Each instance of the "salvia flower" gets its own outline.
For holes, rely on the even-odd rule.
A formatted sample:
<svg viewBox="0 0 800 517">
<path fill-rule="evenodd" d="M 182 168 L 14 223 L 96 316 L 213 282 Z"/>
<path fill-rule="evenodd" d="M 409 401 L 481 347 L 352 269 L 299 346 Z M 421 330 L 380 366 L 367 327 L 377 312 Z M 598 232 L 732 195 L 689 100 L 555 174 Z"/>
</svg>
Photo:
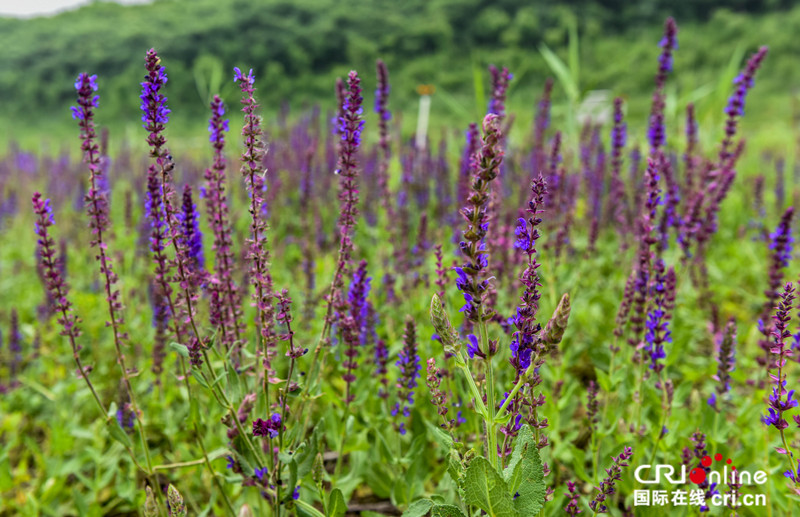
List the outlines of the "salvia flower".
<svg viewBox="0 0 800 517">
<path fill-rule="evenodd" d="M 394 207 L 389 186 L 389 177 L 388 172 L 391 153 L 388 122 L 392 119 L 392 115 L 388 107 L 390 88 L 387 65 L 381 60 L 377 60 L 377 88 L 375 94 L 375 111 L 378 115 L 379 139 L 379 145 L 382 154 L 378 166 L 378 187 L 382 205 L 387 214 L 387 220 L 394 221 Z"/>
<path fill-rule="evenodd" d="M 588 506 L 596 513 L 608 513 L 608 508 L 605 502 L 616 492 L 615 483 L 621 479 L 622 469 L 630 465 L 626 462 L 632 457 L 633 452 L 631 447 L 625 447 L 618 457 L 612 457 L 613 464 L 610 468 L 606 469 L 607 476 L 600 484 L 597 488 L 598 493 Z"/>
<path fill-rule="evenodd" d="M 282 422 L 281 415 L 277 413 L 273 413 L 270 418 L 266 421 L 260 418 L 256 419 L 253 423 L 253 435 L 272 438 L 277 438 L 283 427 Z"/>
<path fill-rule="evenodd" d="M 505 66 L 501 71 L 494 65 L 490 65 L 489 69 L 492 79 L 492 90 L 487 113 L 496 115 L 502 120 L 506 116 L 505 109 L 506 94 L 511 80 L 513 76 Z"/>
<path fill-rule="evenodd" d="M 184 185 L 182 210 L 178 215 L 178 220 L 182 227 L 182 234 L 183 244 L 187 249 L 191 267 L 198 272 L 204 268 L 203 237 L 199 227 L 199 217 L 196 205 L 193 200 L 191 185 Z"/>
<path fill-rule="evenodd" d="M 266 377 L 271 369 L 270 350 L 275 346 L 274 325 L 273 286 L 269 266 L 269 254 L 266 235 L 267 225 L 262 213 L 264 202 L 263 195 L 265 184 L 264 176 L 266 171 L 262 167 L 264 151 L 263 135 L 260 118 L 257 114 L 258 104 L 254 96 L 255 88 L 254 84 L 255 80 L 252 68 L 246 76 L 238 68 L 234 68 L 234 81 L 239 83 L 242 95 L 241 102 L 244 115 L 244 125 L 242 131 L 245 145 L 245 149 L 241 157 L 241 170 L 250 198 L 249 210 L 251 217 L 250 232 L 247 257 L 250 263 L 249 276 L 254 285 L 253 304 L 258 311 L 260 332 L 262 340 L 262 357 Z"/>
<path fill-rule="evenodd" d="M 536 322 L 541 294 L 538 289 L 541 285 L 538 270 L 540 266 L 536 258 L 536 243 L 540 236 L 539 229 L 542 220 L 539 216 L 544 210 L 545 196 L 547 192 L 545 181 L 541 174 L 531 184 L 532 197 L 527 206 L 528 219 L 519 218 L 515 233 L 517 239 L 515 246 L 526 259 L 526 268 L 522 273 L 520 279 L 524 287 L 520 305 L 516 308 L 516 314 L 509 320 L 517 329 L 511 344 L 512 357 L 511 362 L 518 374 L 522 375 L 530 365 L 530 358 L 536 344 L 535 338 L 541 329 L 541 325 Z"/>
<path fill-rule="evenodd" d="M 787 341 L 791 336 L 788 326 L 795 297 L 795 288 L 790 281 L 785 286 L 780 296 L 780 300 L 773 317 L 774 323 L 772 332 L 773 344 L 770 350 L 774 357 L 773 367 L 777 370 L 777 374 L 770 373 L 770 377 L 774 383 L 768 406 L 768 414 L 762 417 L 762 421 L 769 426 L 774 426 L 781 432 L 788 427 L 788 423 L 783 417 L 784 412 L 798 406 L 798 401 L 794 399 L 794 390 L 786 391 L 787 377 L 783 370 L 788 358 L 794 354 L 791 348 L 787 348 Z"/>
<path fill-rule="evenodd" d="M 566 496 L 570 499 L 567 505 L 564 509 L 564 512 L 568 515 L 572 516 L 577 515 L 582 512 L 578 506 L 579 496 L 579 492 L 577 488 L 575 483 L 571 481 L 567 481 L 568 492 L 566 492 Z"/>
<path fill-rule="evenodd" d="M 648 354 L 650 359 L 649 368 L 657 372 L 663 371 L 664 364 L 658 361 L 666 357 L 664 343 L 671 343 L 671 333 L 668 327 L 668 316 L 666 304 L 666 276 L 665 267 L 662 259 L 658 259 L 654 266 L 653 305 L 647 316 L 645 339 L 645 350 Z"/>
<path fill-rule="evenodd" d="M 145 80 L 141 83 L 142 89 L 140 97 L 140 108 L 143 112 L 142 116 L 143 128 L 149 132 L 147 141 L 151 149 L 151 156 L 161 158 L 163 145 L 167 142 L 163 132 L 169 119 L 170 109 L 166 106 L 167 98 L 161 91 L 168 81 L 165 69 L 161 64 L 161 60 L 152 47 L 147 53 L 145 58 L 146 72 Z"/>
<path fill-rule="evenodd" d="M 179 491 L 171 484 L 169 484 L 167 494 L 167 500 L 169 515 L 171 517 L 186 517 L 187 511 L 183 498 Z"/>
<path fill-rule="evenodd" d="M 225 133 L 229 127 L 229 120 L 224 118 L 225 110 L 224 104 L 219 96 L 214 96 L 210 106 L 212 115 L 209 121 L 210 140 L 214 151 L 213 165 L 205 171 L 205 195 L 209 220 L 214 237 L 213 245 L 215 268 L 208 285 L 212 298 L 211 311 L 212 326 L 221 326 L 223 342 L 230 347 L 235 341 L 241 342 L 243 330 L 239 291 L 233 276 L 235 264 L 235 256 L 232 249 L 233 243 L 226 188 L 226 172 L 227 162 L 223 153 L 225 142 Z"/>
<path fill-rule="evenodd" d="M 768 274 L 768 287 L 764 292 L 766 299 L 760 317 L 760 330 L 762 334 L 759 344 L 764 352 L 762 357 L 757 358 L 759 363 L 763 366 L 769 367 L 769 363 L 771 343 L 771 332 L 773 325 L 770 315 L 780 295 L 780 290 L 783 284 L 784 270 L 788 265 L 792 255 L 794 239 L 791 230 L 791 226 L 793 215 L 793 208 L 789 206 L 783 214 L 779 223 L 774 232 L 770 233 L 769 249 L 771 250 Z"/>
<path fill-rule="evenodd" d="M 720 153 L 720 166 L 726 166 L 734 155 L 731 151 L 731 146 L 737 130 L 738 118 L 744 116 L 745 102 L 748 91 L 754 86 L 754 79 L 756 73 L 768 51 L 767 46 L 762 46 L 748 61 L 744 69 L 734 80 L 734 93 L 730 96 L 724 111 L 727 116 L 725 130 L 725 136 Z"/>
<path fill-rule="evenodd" d="M 502 136 L 498 123 L 498 115 L 490 114 L 485 117 L 483 124 L 484 136 L 482 149 L 477 156 L 479 167 L 472 183 L 472 191 L 466 206 L 460 212 L 469 224 L 463 234 L 464 239 L 459 245 L 462 253 L 467 261 L 460 267 L 454 268 L 458 276 L 456 286 L 462 293 L 466 302 L 461 311 L 466 312 L 467 318 L 473 322 L 486 321 L 494 315 L 490 310 L 483 306 L 490 279 L 484 279 L 485 271 L 488 266 L 488 257 L 485 239 L 489 223 L 489 218 L 487 212 L 490 194 L 490 184 L 498 175 L 503 159 Z"/>
<path fill-rule="evenodd" d="M 735 369 L 736 357 L 736 326 L 735 321 L 732 317 L 728 322 L 724 330 L 721 343 L 719 344 L 718 355 L 718 365 L 717 372 L 712 378 L 718 383 L 715 388 L 716 393 L 721 397 L 726 397 L 730 393 L 731 387 L 731 374 Z M 708 402 L 715 410 L 719 411 L 717 404 L 717 397 L 713 393 Z"/>
<path fill-rule="evenodd" d="M 654 153 L 665 144 L 666 134 L 664 124 L 664 117 L 665 99 L 664 88 L 667 76 L 672 71 L 673 53 L 677 48 L 677 25 L 671 16 L 665 21 L 664 35 L 659 44 L 662 50 L 658 60 L 659 65 L 655 80 L 656 87 L 653 96 L 648 135 L 652 153 Z"/>
<path fill-rule="evenodd" d="M 36 191 L 32 199 L 33 209 L 37 219 L 35 225 L 35 232 L 38 238 L 37 245 L 39 258 L 44 276 L 46 287 L 54 304 L 54 310 L 59 315 L 58 322 L 62 327 L 61 335 L 69 337 L 75 359 L 78 360 L 81 347 L 77 344 L 76 339 L 81 333 L 78 323 L 80 319 L 72 312 L 72 304 L 68 298 L 69 289 L 57 265 L 58 260 L 56 254 L 54 242 L 49 233 L 49 228 L 55 224 L 50 199 L 42 199 L 42 195 Z M 79 372 L 81 376 L 85 372 Z"/>
<path fill-rule="evenodd" d="M 402 412 L 402 417 L 408 418 L 414 402 L 414 391 L 417 386 L 417 380 L 420 376 L 421 366 L 417 348 L 416 335 L 416 326 L 413 319 L 409 315 L 406 319 L 404 338 L 404 345 L 399 354 L 396 364 L 400 370 L 400 376 L 397 383 L 397 401 L 391 413 L 396 417 Z M 407 432 L 404 421 L 395 425 L 398 432 L 403 435 Z"/>
</svg>

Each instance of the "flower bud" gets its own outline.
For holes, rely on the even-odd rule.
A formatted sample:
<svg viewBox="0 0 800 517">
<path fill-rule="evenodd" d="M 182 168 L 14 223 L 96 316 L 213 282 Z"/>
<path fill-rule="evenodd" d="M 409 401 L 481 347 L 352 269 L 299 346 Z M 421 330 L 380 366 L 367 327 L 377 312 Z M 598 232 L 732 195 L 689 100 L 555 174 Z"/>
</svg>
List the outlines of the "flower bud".
<svg viewBox="0 0 800 517">
<path fill-rule="evenodd" d="M 156 501 L 155 497 L 150 486 L 146 486 L 146 498 L 144 507 L 143 512 L 145 517 L 158 517 L 158 505 Z"/>
<path fill-rule="evenodd" d="M 438 295 L 434 294 L 432 298 L 430 312 L 431 321 L 436 331 L 440 338 L 446 352 L 455 355 L 460 351 L 461 345 L 458 334 L 452 325 Z"/>
<path fill-rule="evenodd" d="M 546 351 L 560 343 L 562 339 L 567 326 L 569 317 L 571 311 L 570 296 L 566 292 L 562 297 L 553 315 L 541 332 L 540 337 L 542 344 L 546 347 Z"/>
<path fill-rule="evenodd" d="M 168 487 L 167 499 L 169 507 L 169 513 L 170 517 L 187 517 L 187 510 L 180 492 L 171 484 Z"/>
</svg>

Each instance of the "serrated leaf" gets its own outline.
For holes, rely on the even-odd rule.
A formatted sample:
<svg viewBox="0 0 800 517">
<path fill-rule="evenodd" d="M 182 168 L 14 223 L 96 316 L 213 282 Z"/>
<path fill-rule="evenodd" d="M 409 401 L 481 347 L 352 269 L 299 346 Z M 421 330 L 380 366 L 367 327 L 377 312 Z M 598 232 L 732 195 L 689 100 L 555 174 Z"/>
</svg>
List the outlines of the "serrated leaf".
<svg viewBox="0 0 800 517">
<path fill-rule="evenodd" d="M 521 461 L 521 482 L 517 491 L 519 495 L 514 502 L 516 508 L 521 515 L 535 515 L 540 511 L 544 504 L 546 488 L 543 478 L 543 468 L 538 449 L 534 444 L 530 444 L 523 453 L 523 457 Z"/>
<path fill-rule="evenodd" d="M 338 487 L 330 493 L 327 509 L 326 517 L 341 517 L 346 513 L 347 507 L 342 492 Z"/>
<path fill-rule="evenodd" d="M 431 517 L 464 517 L 464 515 L 460 508 L 453 505 L 434 505 L 431 511 Z"/>
<path fill-rule="evenodd" d="M 534 443 L 535 439 L 529 425 L 525 424 L 520 430 L 515 441 L 515 446 L 509 464 L 504 470 L 503 475 L 506 482 L 508 484 L 510 493 L 516 493 L 520 483 L 522 474 L 521 461 L 524 456 L 524 452 L 529 445 Z"/>
<path fill-rule="evenodd" d="M 466 471 L 464 484 L 465 500 L 467 504 L 473 505 L 483 510 L 491 517 L 519 517 L 507 485 L 503 478 L 492 466 L 487 460 L 481 457 L 476 457 L 470 464 Z"/>
<path fill-rule="evenodd" d="M 461 459 L 458 453 L 455 449 L 450 449 L 448 457 L 448 463 L 447 472 L 451 477 L 457 484 L 462 477 L 464 472 L 463 466 L 461 462 Z"/>
<path fill-rule="evenodd" d="M 433 502 L 428 499 L 421 499 L 415 501 L 409 505 L 408 509 L 404 513 L 403 511 L 402 517 L 423 517 L 428 514 L 428 513 L 433 506 Z"/>
</svg>

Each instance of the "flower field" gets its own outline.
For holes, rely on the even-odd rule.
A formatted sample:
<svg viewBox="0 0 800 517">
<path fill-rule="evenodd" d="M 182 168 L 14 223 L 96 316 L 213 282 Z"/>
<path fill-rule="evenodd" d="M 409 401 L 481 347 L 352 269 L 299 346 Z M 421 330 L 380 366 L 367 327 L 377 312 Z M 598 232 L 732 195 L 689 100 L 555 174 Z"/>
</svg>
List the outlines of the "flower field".
<svg viewBox="0 0 800 517">
<path fill-rule="evenodd" d="M 521 80 L 504 66 L 488 67 L 486 115 L 468 126 L 434 132 L 421 123 L 413 137 L 401 131 L 403 114 L 392 108 L 391 71 L 380 59 L 374 69 L 352 71 L 330 87 L 336 110 L 293 107 L 272 120 L 260 116 L 259 77 L 246 62 L 229 70 L 237 95 L 210 101 L 203 147 L 187 151 L 171 137 L 170 62 L 144 47 L 137 143 L 116 145 L 103 114 L 104 77 L 87 70 L 75 79 L 71 109 L 74 137 L 64 149 L 31 153 L 11 145 L 0 167 L 0 516 L 295 516 L 516 517 L 564 515 L 800 515 L 800 412 L 795 389 L 800 381 L 800 330 L 794 204 L 800 197 L 800 169 L 744 141 L 747 99 L 758 94 L 758 72 L 771 65 L 767 46 L 746 54 L 729 88 L 723 127 L 703 128 L 691 102 L 671 126 L 669 87 L 681 33 L 669 17 L 648 59 L 654 78 L 649 119 L 628 121 L 625 96 L 609 100 L 609 117 L 585 118 L 575 132 L 551 115 L 552 94 L 566 82 L 547 80 L 528 128 L 505 106 L 511 85 Z"/>
</svg>

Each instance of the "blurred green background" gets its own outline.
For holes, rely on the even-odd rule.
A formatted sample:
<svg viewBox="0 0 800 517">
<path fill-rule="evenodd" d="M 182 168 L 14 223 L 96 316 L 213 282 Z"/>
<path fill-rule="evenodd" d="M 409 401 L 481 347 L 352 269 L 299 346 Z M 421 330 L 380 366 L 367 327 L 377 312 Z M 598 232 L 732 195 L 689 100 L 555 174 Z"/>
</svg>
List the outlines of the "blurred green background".
<svg viewBox="0 0 800 517">
<path fill-rule="evenodd" d="M 783 150 L 794 141 L 800 73 L 795 61 L 800 49 L 800 6 L 785 0 L 674 0 L 571 0 L 566 2 L 499 0 L 364 0 L 356 2 L 329 0 L 162 0 L 148 4 L 128 6 L 102 2 L 53 16 L 24 19 L 0 18 L 0 123 L 7 143 L 11 138 L 30 148 L 48 142 L 59 144 L 75 132 L 67 107 L 74 101 L 73 82 L 78 72 L 98 73 L 102 100 L 97 122 L 110 127 L 114 136 L 139 136 L 138 97 L 146 49 L 156 46 L 171 78 L 167 90 L 172 111 L 172 136 L 204 136 L 207 101 L 214 92 L 235 103 L 232 67 L 254 68 L 265 115 L 275 115 L 288 100 L 294 113 L 311 104 L 334 108 L 334 80 L 354 67 L 362 73 L 368 104 L 375 86 L 374 61 L 380 57 L 388 63 L 392 87 L 391 109 L 413 114 L 418 84 L 435 84 L 432 125 L 463 127 L 485 112 L 486 64 L 506 65 L 515 75 L 509 94 L 509 110 L 517 114 L 519 123 L 528 125 L 546 76 L 558 78 L 554 94 L 554 118 L 565 117 L 590 90 L 603 89 L 626 98 L 630 121 L 646 122 L 663 18 L 674 15 L 680 28 L 674 75 L 669 82 L 668 117 L 678 117 L 688 102 L 697 102 L 702 127 L 720 127 L 733 76 L 749 53 L 765 43 L 771 50 L 748 106 L 745 134 L 757 129 L 764 146 Z M 409 133 L 414 125 L 408 116 L 402 127 Z"/>
</svg>

